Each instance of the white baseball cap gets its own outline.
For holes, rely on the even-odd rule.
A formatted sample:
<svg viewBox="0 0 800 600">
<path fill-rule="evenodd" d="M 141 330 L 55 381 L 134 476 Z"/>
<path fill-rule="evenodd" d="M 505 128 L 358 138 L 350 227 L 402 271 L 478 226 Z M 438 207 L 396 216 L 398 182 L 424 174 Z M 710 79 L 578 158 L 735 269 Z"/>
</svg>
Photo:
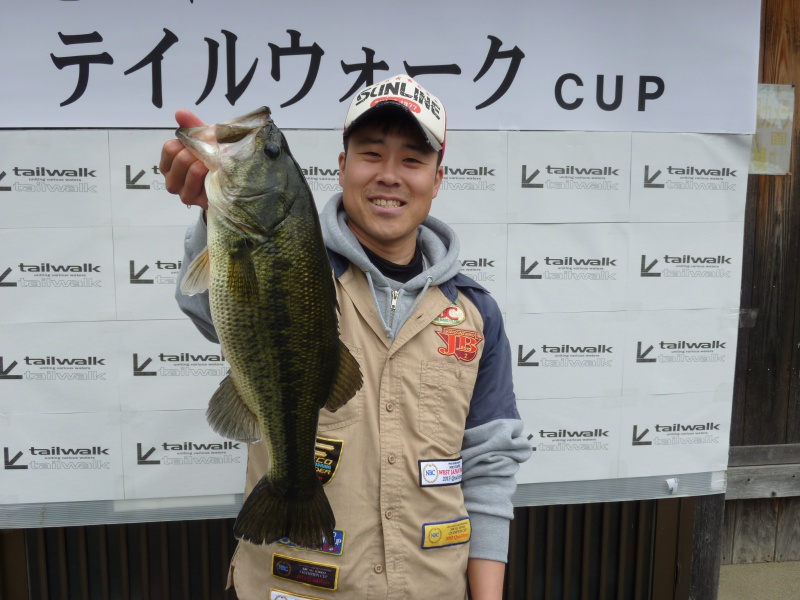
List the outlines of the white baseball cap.
<svg viewBox="0 0 800 600">
<path fill-rule="evenodd" d="M 367 87 L 356 94 L 352 100 L 347 113 L 344 125 L 344 136 L 348 135 L 354 126 L 372 109 L 387 103 L 401 107 L 414 117 L 430 146 L 436 151 L 444 151 L 446 130 L 446 116 L 444 107 L 440 101 L 407 75 L 397 75 Z"/>
</svg>

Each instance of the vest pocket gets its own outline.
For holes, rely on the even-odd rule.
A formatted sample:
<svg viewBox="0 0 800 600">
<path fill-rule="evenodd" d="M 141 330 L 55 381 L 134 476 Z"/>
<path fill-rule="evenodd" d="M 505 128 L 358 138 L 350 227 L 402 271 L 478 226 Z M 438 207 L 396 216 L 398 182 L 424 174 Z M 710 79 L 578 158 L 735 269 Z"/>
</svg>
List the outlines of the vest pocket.
<svg viewBox="0 0 800 600">
<path fill-rule="evenodd" d="M 449 363 L 441 361 L 422 361 L 421 366 L 419 400 L 419 422 L 418 426 L 420 433 L 440 444 L 447 452 L 454 454 L 460 451 L 470 403 L 477 375 L 477 367 Z"/>
<path fill-rule="evenodd" d="M 364 387 L 367 381 L 364 381 L 361 388 L 345 405 L 334 412 L 332 412 L 323 407 L 319 414 L 319 420 L 318 431 L 321 432 L 344 427 L 361 421 L 363 414 L 363 407 Z M 344 344 L 350 351 L 353 356 L 358 362 L 362 373 L 362 377 L 366 378 L 366 373 L 363 364 L 363 354 L 361 349 L 346 343 Z"/>
</svg>

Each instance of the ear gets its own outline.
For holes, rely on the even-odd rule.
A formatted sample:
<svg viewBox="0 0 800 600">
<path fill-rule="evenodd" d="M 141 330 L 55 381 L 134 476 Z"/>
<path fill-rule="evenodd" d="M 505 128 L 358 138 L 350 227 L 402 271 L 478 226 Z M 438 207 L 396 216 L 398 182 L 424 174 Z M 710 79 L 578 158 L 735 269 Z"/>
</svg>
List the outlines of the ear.
<svg viewBox="0 0 800 600">
<path fill-rule="evenodd" d="M 443 166 L 440 165 L 437 169 L 436 175 L 434 181 L 432 199 L 437 197 L 441 184 L 443 180 Z"/>
<path fill-rule="evenodd" d="M 344 175 L 346 155 L 345 152 L 341 152 L 338 157 L 339 173 L 338 178 L 340 187 L 344 188 Z"/>
</svg>

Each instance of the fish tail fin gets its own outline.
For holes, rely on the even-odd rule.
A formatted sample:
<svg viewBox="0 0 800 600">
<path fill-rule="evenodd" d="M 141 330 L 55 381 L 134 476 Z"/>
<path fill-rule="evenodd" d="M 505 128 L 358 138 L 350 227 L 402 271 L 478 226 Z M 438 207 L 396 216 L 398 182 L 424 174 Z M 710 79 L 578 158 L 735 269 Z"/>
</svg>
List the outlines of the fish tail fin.
<svg viewBox="0 0 800 600">
<path fill-rule="evenodd" d="M 256 544 L 268 544 L 288 537 L 293 543 L 308 547 L 321 547 L 325 541 L 332 545 L 335 521 L 332 509 L 320 483 L 317 479 L 311 493 L 304 497 L 294 494 L 282 494 L 265 475 L 256 485 L 247 498 L 234 524 L 234 535 L 239 539 Z"/>
</svg>

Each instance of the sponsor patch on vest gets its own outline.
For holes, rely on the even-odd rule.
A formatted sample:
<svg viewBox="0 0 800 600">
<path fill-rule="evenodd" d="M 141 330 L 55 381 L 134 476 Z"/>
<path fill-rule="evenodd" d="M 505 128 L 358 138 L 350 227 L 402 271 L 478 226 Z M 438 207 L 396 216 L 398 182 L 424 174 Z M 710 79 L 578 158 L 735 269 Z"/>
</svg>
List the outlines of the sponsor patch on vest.
<svg viewBox="0 0 800 600">
<path fill-rule="evenodd" d="M 294 543 L 288 538 L 283 538 L 275 543 L 288 547 L 312 551 L 324 553 L 339 556 L 343 554 L 344 532 L 340 530 L 334 530 L 334 537 L 333 544 L 329 544 L 323 535 L 323 545 L 320 547 L 305 546 Z"/>
<path fill-rule="evenodd" d="M 315 449 L 315 463 L 317 475 L 323 486 L 330 482 L 334 476 L 340 461 L 343 448 L 344 441 L 329 438 L 317 437 Z"/>
<path fill-rule="evenodd" d="M 443 328 L 442 331 L 436 331 L 436 333 L 446 345 L 443 347 L 439 347 L 438 351 L 441 355 L 448 356 L 453 356 L 458 360 L 464 362 L 471 362 L 477 355 L 479 345 L 483 340 L 476 331 L 463 329 L 451 328 Z"/>
<path fill-rule="evenodd" d="M 447 308 L 432 321 L 433 324 L 445 327 L 458 325 L 462 323 L 466 318 L 465 314 L 462 308 L 458 306 L 457 299 L 451 306 Z"/>
<path fill-rule="evenodd" d="M 318 598 L 309 596 L 301 595 L 294 594 L 273 588 L 271 588 L 270 593 L 269 600 L 321 600 Z"/>
<path fill-rule="evenodd" d="M 337 590 L 339 567 L 295 558 L 275 553 L 272 557 L 272 574 L 277 577 L 311 586 L 329 590 Z"/>
<path fill-rule="evenodd" d="M 469 542 L 471 535 L 471 525 L 469 517 L 465 517 L 457 520 L 423 524 L 422 530 L 422 539 L 421 548 L 428 549 L 438 548 L 462 544 Z"/>
<path fill-rule="evenodd" d="M 462 460 L 460 456 L 458 459 L 428 460 L 418 460 L 420 472 L 420 487 L 446 486 L 461 483 L 462 479 Z"/>
</svg>

